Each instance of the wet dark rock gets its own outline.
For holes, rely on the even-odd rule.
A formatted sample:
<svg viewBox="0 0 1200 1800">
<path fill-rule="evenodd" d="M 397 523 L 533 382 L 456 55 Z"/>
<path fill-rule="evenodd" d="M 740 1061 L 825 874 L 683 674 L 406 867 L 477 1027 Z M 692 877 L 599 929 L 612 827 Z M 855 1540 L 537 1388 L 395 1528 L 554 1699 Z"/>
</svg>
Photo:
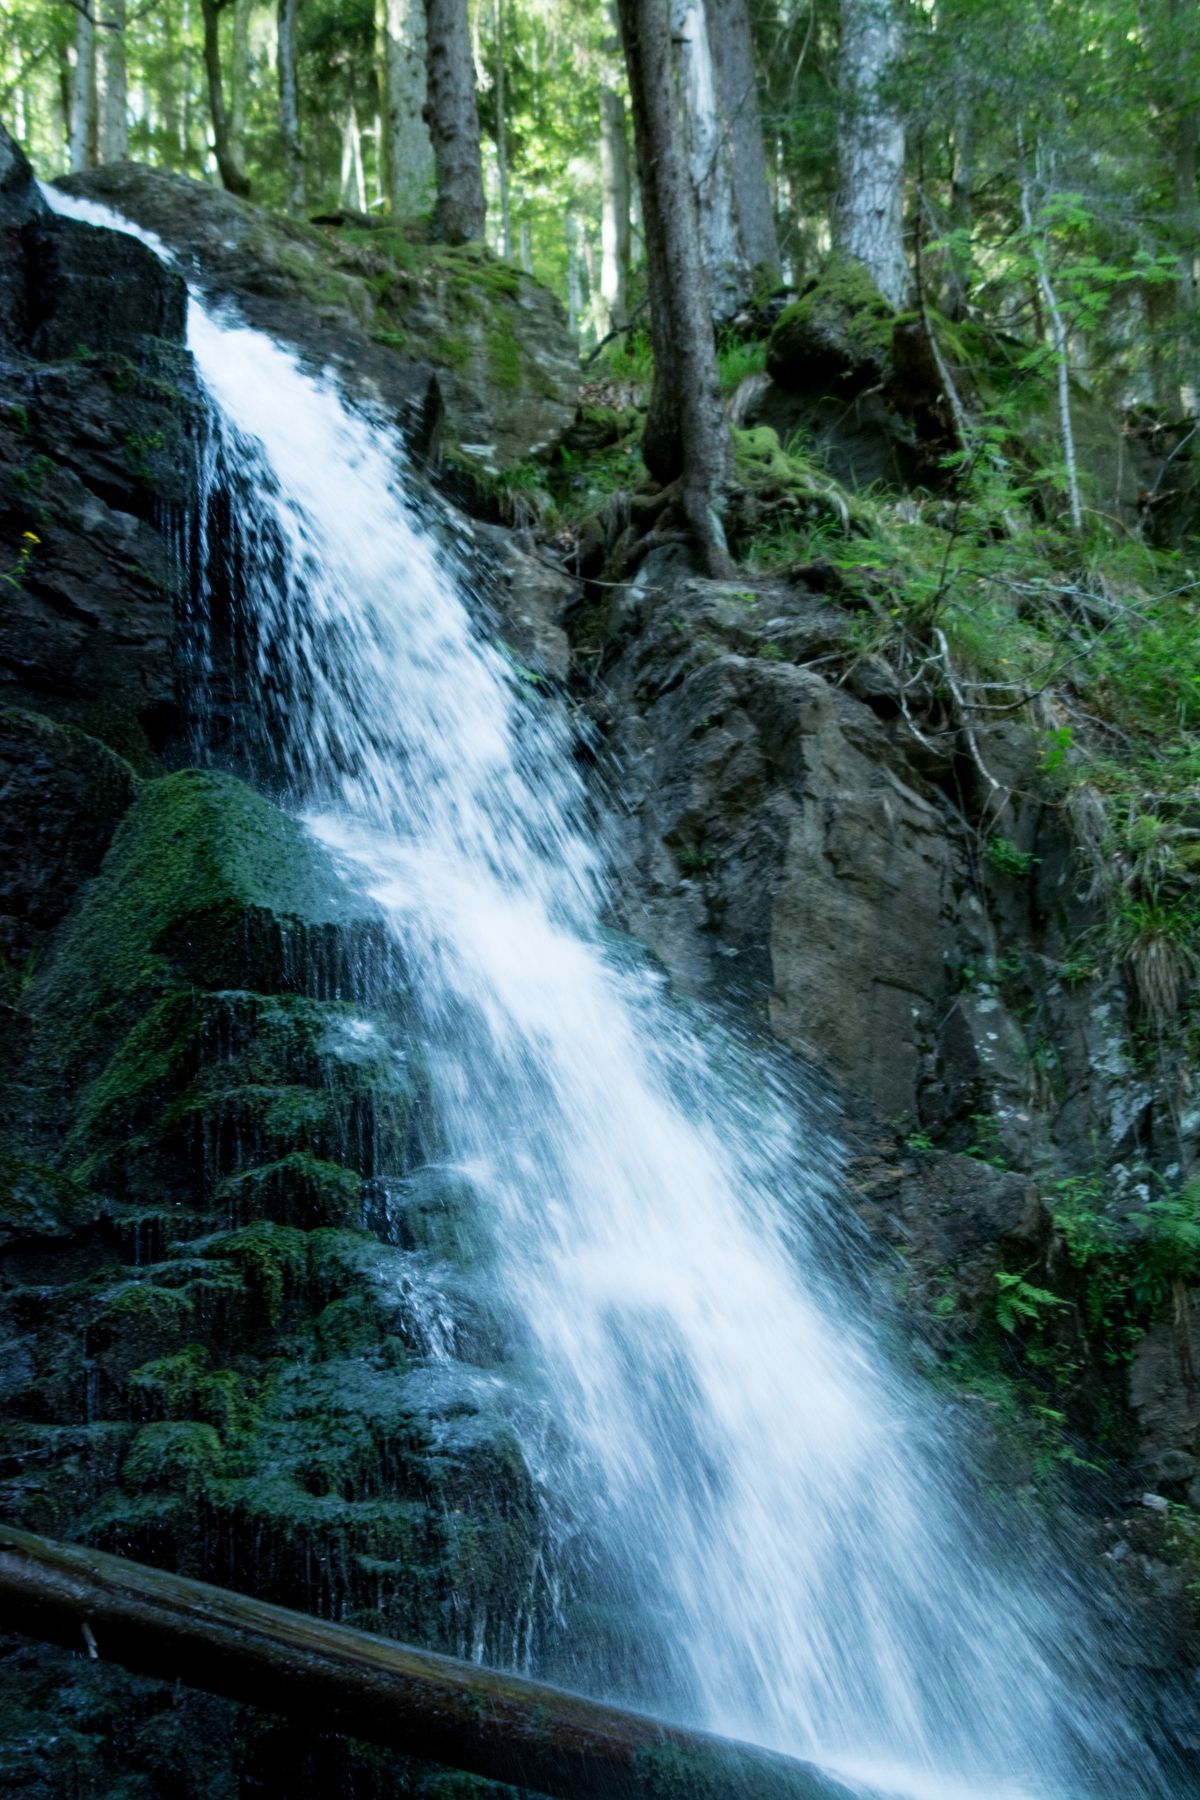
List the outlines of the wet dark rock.
<svg viewBox="0 0 1200 1800">
<path fill-rule="evenodd" d="M 452 250 L 339 215 L 335 225 L 287 222 L 205 183 L 124 163 L 69 177 L 61 184 L 69 191 L 102 201 L 159 235 L 211 294 L 233 300 L 247 321 L 292 345 L 313 369 L 335 368 L 350 393 L 398 420 L 418 457 L 436 457 L 444 424 L 450 441 L 478 467 L 495 471 L 554 448 L 573 421 L 578 383 L 578 356 L 557 300 L 525 273 L 495 260 L 475 245 Z"/>
<path fill-rule="evenodd" d="M 28 322 L 32 354 L 45 361 L 84 353 L 135 348 L 143 336 L 182 344 L 185 330 L 186 288 L 180 276 L 165 267 L 150 249 L 129 235 L 55 216 L 42 222 L 27 239 L 30 257 Z"/>
<path fill-rule="evenodd" d="M 14 966 L 40 946 L 46 933 L 62 920 L 82 882 L 96 873 L 119 820 L 132 799 L 136 779 L 128 763 L 102 743 L 74 727 L 33 714 L 0 710 L 0 953 Z"/>
</svg>

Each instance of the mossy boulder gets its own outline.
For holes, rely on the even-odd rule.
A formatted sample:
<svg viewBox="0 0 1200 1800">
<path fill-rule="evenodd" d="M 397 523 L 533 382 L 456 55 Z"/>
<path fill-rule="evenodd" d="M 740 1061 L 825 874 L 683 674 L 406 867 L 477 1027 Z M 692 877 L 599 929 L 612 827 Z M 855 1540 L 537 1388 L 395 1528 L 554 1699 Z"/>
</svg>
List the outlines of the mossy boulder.
<svg viewBox="0 0 1200 1800">
<path fill-rule="evenodd" d="M 448 246 L 427 243 L 421 229 L 341 213 L 315 223 L 284 220 L 210 185 L 160 171 L 124 163 L 67 177 L 67 189 L 108 203 L 158 233 L 197 273 L 210 291 L 234 299 L 249 321 L 294 345 L 315 370 L 333 366 L 352 391 L 396 413 L 418 455 L 437 453 L 443 426 L 450 441 L 485 467 L 500 471 L 559 444 L 574 415 L 579 378 L 578 351 L 557 298 L 525 272 L 495 258 L 482 245 Z"/>
<path fill-rule="evenodd" d="M 235 778 L 214 772 L 184 771 L 146 784 L 122 821 L 99 876 L 62 933 L 32 999 L 45 1053 L 58 1052 L 71 1074 L 95 1072 L 99 1058 L 119 1033 L 181 988 L 335 992 L 347 986 L 368 940 L 382 951 L 388 943 L 375 909 L 344 883 L 326 853 L 296 823 Z M 155 1060 L 171 1053 L 161 1039 L 183 1021 L 175 1013 L 155 1021 L 129 1055 Z"/>
<path fill-rule="evenodd" d="M 767 372 L 782 386 L 799 392 L 820 393 L 832 390 L 847 395 L 878 383 L 889 366 L 896 315 L 860 262 L 836 253 L 777 320 L 767 346 Z"/>
</svg>

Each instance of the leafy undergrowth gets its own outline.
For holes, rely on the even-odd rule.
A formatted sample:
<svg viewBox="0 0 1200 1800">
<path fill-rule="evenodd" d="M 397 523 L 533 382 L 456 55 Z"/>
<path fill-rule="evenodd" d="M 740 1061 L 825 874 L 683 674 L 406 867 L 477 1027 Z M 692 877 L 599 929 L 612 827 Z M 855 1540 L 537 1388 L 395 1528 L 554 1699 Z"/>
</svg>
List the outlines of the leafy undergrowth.
<svg viewBox="0 0 1200 1800">
<path fill-rule="evenodd" d="M 939 339 L 973 397 L 961 450 L 942 457 L 938 488 L 853 490 L 835 480 L 811 432 L 783 438 L 768 425 L 734 426 L 726 525 L 732 548 L 749 576 L 802 580 L 816 566 L 822 570 L 821 591 L 850 612 L 853 653 L 891 665 L 901 708 L 918 738 L 925 719 L 940 738 L 954 730 L 986 775 L 980 743 L 992 725 L 1021 720 L 1035 737 L 1042 798 L 1066 813 L 1101 920 L 1077 947 L 1075 978 L 1118 970 L 1127 977 L 1142 1023 L 1151 1034 L 1185 1029 L 1200 965 L 1200 563 L 1186 534 L 1181 548 L 1158 547 L 1149 508 L 1128 524 L 1097 506 L 1084 512 L 1084 531 L 1072 533 L 1046 416 L 1048 371 L 1018 345 L 938 322 Z M 496 499 L 502 513 L 539 529 L 578 562 L 615 536 L 650 483 L 638 447 L 653 365 L 646 333 L 635 330 L 608 347 L 598 361 L 575 430 L 549 463 L 524 464 L 499 480 Z M 720 347 L 719 368 L 732 419 L 740 417 L 738 396 L 763 375 L 766 341 L 730 338 Z M 1095 429 L 1099 404 L 1084 395 L 1079 405 Z M 1104 425 L 1116 442 L 1115 414 Z"/>
</svg>

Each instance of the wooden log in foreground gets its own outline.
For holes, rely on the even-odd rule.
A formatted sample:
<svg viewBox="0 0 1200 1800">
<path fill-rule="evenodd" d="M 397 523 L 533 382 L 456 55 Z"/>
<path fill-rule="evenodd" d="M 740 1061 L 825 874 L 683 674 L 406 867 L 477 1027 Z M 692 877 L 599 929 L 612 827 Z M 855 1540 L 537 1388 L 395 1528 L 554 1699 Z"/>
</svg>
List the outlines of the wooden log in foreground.
<svg viewBox="0 0 1200 1800">
<path fill-rule="evenodd" d="M 835 1800 L 846 1800 L 846 1787 L 812 1765 L 586 1699 L 579 1695 L 378 1637 L 80 1546 L 0 1526 L 0 1628 L 78 1649 L 155 1678 L 173 1679 L 299 1720 L 306 1726 L 382 1743 L 422 1759 L 566 1800 Z"/>
</svg>

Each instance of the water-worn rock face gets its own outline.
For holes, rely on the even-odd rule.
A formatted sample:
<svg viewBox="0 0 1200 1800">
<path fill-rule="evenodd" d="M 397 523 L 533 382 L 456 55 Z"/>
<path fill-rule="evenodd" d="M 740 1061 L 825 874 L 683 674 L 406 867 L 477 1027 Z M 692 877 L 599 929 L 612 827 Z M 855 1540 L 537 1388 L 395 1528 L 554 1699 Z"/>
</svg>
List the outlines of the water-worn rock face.
<svg viewBox="0 0 1200 1800">
<path fill-rule="evenodd" d="M 1064 811 L 1042 787 L 1033 734 L 1009 722 L 976 731 L 973 750 L 941 732 L 935 697 L 912 685 L 902 699 L 890 670 L 858 650 L 853 621 L 821 565 L 775 582 L 716 583 L 695 578 L 672 549 L 655 552 L 634 581 L 573 615 L 577 687 L 598 730 L 601 781 L 616 788 L 624 919 L 686 989 L 746 1012 L 834 1083 L 848 1157 L 845 1191 L 889 1275 L 901 1325 L 945 1381 L 983 1479 L 1027 1504 L 1037 1491 L 1088 1553 L 1114 1630 L 1113 1663 L 1153 1677 L 1155 1733 L 1190 1756 L 1200 1639 L 1187 1585 L 1200 1545 L 1167 1504 L 1199 1494 L 1193 1297 L 1183 1289 L 1128 1316 L 1113 1262 L 1105 1291 L 1079 1244 L 1084 1229 L 1133 1259 L 1137 1228 L 1118 1223 L 1151 1195 L 1135 1166 L 1152 1156 L 1162 1169 L 1194 1156 L 1191 1130 L 1138 1052 L 1128 996 L 1117 971 L 1100 967 L 1081 977 L 1070 961 L 1097 918 Z"/>
<path fill-rule="evenodd" d="M 284 339 L 316 368 L 335 367 L 347 388 L 396 418 L 419 455 L 436 452 L 443 426 L 450 445 L 486 469 L 499 470 L 554 447 L 573 420 L 578 382 L 578 355 L 557 300 L 530 277 L 473 246 L 453 249 L 414 242 L 400 230 L 354 216 L 337 222 L 304 224 L 281 220 L 221 190 L 183 177 L 128 164 L 97 169 L 63 181 L 68 191 L 104 202 L 158 235 L 211 294 L 230 297 L 250 323 Z"/>
<path fill-rule="evenodd" d="M 182 344 L 183 283 L 131 238 L 48 217 L 23 161 L 0 130 L 0 329 L 0 578 L 0 1017 L 0 1503 L 7 1518 L 460 1653 L 492 1654 L 529 1629 L 542 1513 L 504 1419 L 506 1335 L 479 1290 L 480 1239 L 465 1192 L 440 1169 L 419 1056 L 405 1029 L 405 983 L 375 909 L 351 893 L 301 827 L 231 775 L 164 768 L 183 754 L 186 543 L 196 524 L 195 453 L 203 409 Z M 0 1786 L 25 1800 L 310 1795 L 440 1799 L 499 1790 L 343 1741 L 318 1739 L 248 1711 L 15 1640 L 0 1640 Z"/>
<path fill-rule="evenodd" d="M 182 285 L 130 239 L 48 219 L 21 160 L 0 132 L 0 557 L 0 950 L 4 954 L 0 1254 L 0 1480 L 5 1516 L 440 1646 L 498 1656 L 528 1622 L 542 1518 L 503 1418 L 508 1342 L 480 1287 L 481 1235 L 462 1189 L 443 1172 L 397 969 L 377 921 L 291 821 L 232 776 L 179 771 L 187 684 L 179 628 L 201 409 L 181 337 Z M 1174 1291 L 1133 1351 L 1104 1343 L 1089 1289 L 1051 1215 L 1056 1182 L 1154 1155 L 1162 1165 L 1191 1141 L 1137 1061 L 1121 980 L 1068 978 L 1069 951 L 1092 917 L 1060 812 L 1041 804 L 1028 734 L 997 729 L 982 740 L 983 763 L 1021 796 L 996 814 L 977 763 L 935 729 L 920 740 L 903 717 L 929 700 L 859 653 L 830 569 L 745 586 L 698 581 L 668 553 L 572 616 L 575 686 L 591 718 L 586 749 L 624 799 L 620 877 L 625 920 L 688 989 L 749 1015 L 836 1085 L 847 1147 L 846 1202 L 869 1232 L 898 1297 L 896 1320 L 940 1379 L 986 1481 L 1026 1506 L 1035 1494 L 1085 1528 L 1097 1568 L 1109 1575 L 1113 1655 L 1154 1678 L 1157 1734 L 1193 1750 L 1198 1645 L 1187 1601 L 1197 1548 L 1166 1503 L 1193 1497 L 1200 1460 L 1189 1296 Z M 522 278 L 402 243 L 360 224 L 294 229 L 201 185 L 121 168 L 85 181 L 194 256 L 208 281 L 435 444 L 434 363 L 455 434 L 501 466 L 554 436 L 571 405 L 561 326 Z M 77 1796 L 460 1797 L 485 1786 L 303 1734 L 225 1705 L 13 1642 L 0 1661 L 0 1772 L 24 1800 Z M 516 657 L 563 680 L 571 587 L 529 542 L 480 526 Z M 997 1319 L 1002 1280 L 1056 1284 L 1037 1321 Z M 446 1316 L 456 1321 L 444 1361 L 429 1354 Z M 1112 1473 L 1084 1468 L 1099 1437 Z M 989 862 L 989 832 L 1010 848 Z"/>
</svg>

